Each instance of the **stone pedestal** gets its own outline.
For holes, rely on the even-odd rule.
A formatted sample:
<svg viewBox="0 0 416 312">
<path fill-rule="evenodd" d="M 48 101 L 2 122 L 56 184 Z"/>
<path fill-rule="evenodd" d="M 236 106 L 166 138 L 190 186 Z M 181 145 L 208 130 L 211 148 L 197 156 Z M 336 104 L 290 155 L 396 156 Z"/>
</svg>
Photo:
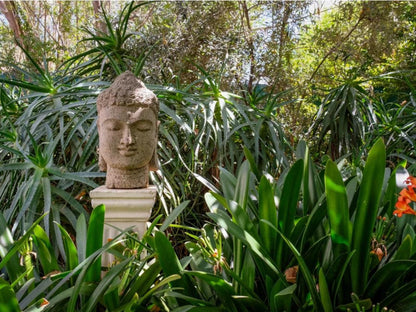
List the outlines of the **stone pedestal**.
<svg viewBox="0 0 416 312">
<path fill-rule="evenodd" d="M 105 219 L 103 239 L 103 243 L 107 243 L 109 239 L 116 237 L 121 232 L 115 228 L 123 230 L 134 226 L 133 231 L 137 232 L 141 239 L 146 230 L 146 223 L 150 217 L 151 211 L 154 205 L 156 198 L 157 190 L 155 186 L 150 186 L 146 188 L 136 189 L 109 189 L 103 185 L 90 192 L 92 207 L 94 208 L 101 204 L 105 204 Z M 113 260 L 112 256 L 107 253 L 103 255 L 102 262 L 102 266 L 109 266 Z"/>
</svg>

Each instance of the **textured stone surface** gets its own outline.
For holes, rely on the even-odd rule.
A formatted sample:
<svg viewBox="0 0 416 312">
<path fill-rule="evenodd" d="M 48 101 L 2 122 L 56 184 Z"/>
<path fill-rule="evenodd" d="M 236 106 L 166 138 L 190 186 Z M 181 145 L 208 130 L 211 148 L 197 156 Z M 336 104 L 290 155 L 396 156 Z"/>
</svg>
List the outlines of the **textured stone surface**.
<svg viewBox="0 0 416 312">
<path fill-rule="evenodd" d="M 157 145 L 159 104 L 157 98 L 153 92 L 146 88 L 144 84 L 128 71 L 116 78 L 113 84 L 99 95 L 97 99 L 99 146 L 99 160 L 100 170 L 107 172 L 106 181 L 106 187 L 110 189 L 127 189 L 144 188 L 148 186 L 149 176 L 149 170 L 157 170 L 157 156 L 156 149 Z"/>
</svg>

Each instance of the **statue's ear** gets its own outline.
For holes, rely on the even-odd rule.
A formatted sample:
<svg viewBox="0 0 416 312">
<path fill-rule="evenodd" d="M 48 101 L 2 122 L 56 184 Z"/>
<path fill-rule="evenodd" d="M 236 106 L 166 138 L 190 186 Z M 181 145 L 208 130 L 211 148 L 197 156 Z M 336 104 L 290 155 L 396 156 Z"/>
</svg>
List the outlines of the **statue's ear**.
<svg viewBox="0 0 416 312">
<path fill-rule="evenodd" d="M 107 170 L 107 165 L 104 159 L 100 153 L 99 148 L 98 146 L 97 151 L 99 158 L 98 163 L 100 172 L 101 171 L 106 172 Z M 98 133 L 100 133 L 100 129 L 99 116 L 97 119 L 97 125 Z"/>
<path fill-rule="evenodd" d="M 103 172 L 107 171 L 107 165 L 104 159 L 101 155 L 100 153 L 99 156 L 99 160 L 98 162 L 100 171 L 105 171 Z"/>
<path fill-rule="evenodd" d="M 159 168 L 158 164 L 157 147 L 157 142 L 158 132 L 160 124 L 160 121 L 157 121 L 156 141 L 156 146 L 151 159 L 149 163 L 149 171 L 157 171 Z"/>
<path fill-rule="evenodd" d="M 156 147 L 153 153 L 152 157 L 149 163 L 149 171 L 156 171 L 160 168 L 158 166 L 158 160 Z"/>
</svg>

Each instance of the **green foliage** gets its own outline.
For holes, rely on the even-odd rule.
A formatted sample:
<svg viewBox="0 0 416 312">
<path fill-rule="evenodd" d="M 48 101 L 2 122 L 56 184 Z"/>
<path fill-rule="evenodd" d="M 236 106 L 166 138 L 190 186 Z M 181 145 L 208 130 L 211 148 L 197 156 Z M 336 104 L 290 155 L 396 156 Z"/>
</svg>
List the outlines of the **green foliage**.
<svg viewBox="0 0 416 312">
<path fill-rule="evenodd" d="M 386 143 L 387 155 L 394 159 L 395 157 L 414 163 L 415 155 L 415 148 L 416 134 L 415 130 L 416 124 L 414 119 L 416 103 L 414 99 L 415 90 L 410 77 L 413 73 L 388 73 L 379 77 L 381 83 L 386 85 L 382 89 L 377 92 L 382 93 L 389 93 L 388 97 L 384 96 L 381 100 L 375 101 L 375 112 L 379 121 L 377 131 L 371 136 L 376 137 L 383 137 Z M 389 91 L 389 82 L 393 84 L 394 80 L 398 82 L 404 90 L 399 90 Z"/>
<path fill-rule="evenodd" d="M 414 14 L 415 8 L 414 4 L 403 2 L 386 1 L 386 2 L 369 1 L 365 2 L 339 2 L 330 10 L 322 11 L 319 17 L 304 25 L 301 34 L 298 44 L 295 48 L 297 53 L 293 61 L 296 71 L 306 75 L 294 83 L 306 83 L 312 87 L 312 93 L 321 94 L 325 90 L 331 89 L 343 81 L 360 77 L 364 79 L 376 76 L 386 72 L 413 68 L 413 57 L 408 56 L 413 54 L 408 50 L 414 45 L 414 39 L 411 34 L 414 26 Z M 396 23 L 389 23 L 393 18 Z"/>
<path fill-rule="evenodd" d="M 100 248 L 102 244 L 98 238 L 103 237 L 105 208 L 104 205 L 100 205 L 95 207 L 91 215 L 90 220 L 90 224 L 88 228 L 86 246 L 86 257 L 90 256 Z M 89 270 L 86 275 L 86 282 L 97 282 L 100 280 L 101 268 L 101 260 L 102 259 L 98 258 L 93 265 Z"/>
<path fill-rule="evenodd" d="M 188 245 L 196 263 L 200 262 L 197 251 L 202 252 L 203 258 L 209 263 L 214 263 L 214 273 L 223 270 L 222 276 L 232 283 L 237 294 L 249 297 L 253 300 L 267 300 L 265 305 L 271 307 L 275 306 L 274 298 L 284 287 L 290 287 L 283 275 L 282 262 L 286 265 L 291 260 L 287 257 L 291 250 L 295 252 L 295 257 L 301 257 L 295 247 L 276 226 L 280 226 L 278 220 L 294 219 L 296 212 L 296 203 L 294 207 L 288 199 L 280 199 L 279 207 L 276 214 L 275 198 L 276 193 L 280 193 L 276 187 L 269 182 L 266 177 L 262 178 L 257 192 L 255 185 L 255 179 L 247 162 L 241 167 L 237 180 L 223 170 L 221 177 L 222 188 L 225 197 L 218 194 L 208 194 L 206 199 L 211 211 L 208 215 L 217 225 L 221 230 L 228 233 L 227 238 L 220 239 L 222 233 L 211 235 L 207 233 L 207 239 L 203 239 L 197 248 L 193 244 Z M 283 190 L 294 183 L 299 185 L 293 192 L 299 194 L 300 186 L 298 171 L 303 169 L 303 164 L 300 160 L 286 176 Z M 316 296 L 315 285 L 305 262 L 300 258 L 302 269 L 310 286 Z M 291 235 L 296 231 L 289 227 L 282 227 L 282 230 Z M 300 299 L 293 292 L 291 300 L 300 304 Z M 268 219 L 259 219 L 260 215 Z M 228 267 L 232 261 L 233 268 Z M 207 252 L 203 252 L 204 248 L 208 248 Z"/>
<path fill-rule="evenodd" d="M 315 310 L 331 311 L 365 306 L 379 303 L 379 307 L 387 306 L 393 309 L 412 298 L 414 272 L 412 268 L 415 264 L 413 251 L 403 254 L 404 250 L 413 250 L 414 234 L 402 240 L 397 232 L 392 232 L 390 226 L 381 227 L 383 208 L 389 196 L 381 196 L 386 189 L 385 172 L 385 147 L 380 139 L 372 148 L 367 159 L 362 178 L 358 184 L 356 177 L 348 177 L 346 187 L 335 163 L 329 160 L 324 173 L 325 193 L 318 193 L 320 199 L 313 203 L 313 208 L 310 216 L 296 205 L 288 205 L 283 194 L 290 194 L 291 200 L 302 198 L 300 183 L 306 172 L 316 170 L 304 166 L 302 161 L 296 162 L 284 177 L 282 183 L 271 182 L 263 175 L 259 181 L 247 163 L 242 164 L 237 179 L 224 170 L 221 175 L 222 195 L 216 193 L 206 194 L 206 200 L 211 212 L 207 214 L 215 223 L 217 229 L 205 227 L 197 243 L 186 244 L 192 255 L 193 269 L 209 271 L 225 279 L 233 288 L 236 294 L 265 302 L 269 311 L 297 310 L 311 307 Z M 379 260 L 375 255 L 376 248 L 386 248 Z M 286 220 L 285 224 L 293 224 L 292 227 L 281 227 L 279 219 Z M 390 225 L 400 221 L 390 215 Z M 408 288 L 409 292 L 403 292 L 403 296 L 394 295 Z M 291 193 L 286 190 L 288 185 L 292 186 Z M 310 184 L 310 192 L 317 187 Z M 355 297 L 348 296 L 353 291 Z M 315 285 L 319 283 L 319 292 Z M 288 217 L 295 222 L 288 222 Z"/>
<path fill-rule="evenodd" d="M 68 224 L 75 230 L 77 216 L 82 213 L 88 218 L 84 205 L 89 202 L 74 200 L 97 184 L 89 179 L 103 177 L 97 172 L 95 147 L 98 139 L 95 126 L 96 112 L 94 103 L 97 93 L 108 84 L 101 81 L 92 81 L 96 72 L 89 61 L 63 71 L 50 72 L 42 67 L 26 52 L 37 72 L 16 68 L 24 74 L 22 79 L 2 79 L 6 86 L 15 88 L 20 94 L 14 100 L 12 92 L 5 88 L 3 108 L 16 103 L 23 108 L 15 115 L 9 114 L 4 119 L 5 139 L 1 142 L 2 154 L 6 165 L 1 168 L 4 179 L 15 183 L 4 184 L 0 190 L 0 197 L 10 202 L 6 218 L 15 222 L 14 229 L 24 230 L 23 222 L 32 222 L 35 211 L 53 212 L 45 218 L 45 229 L 48 236 L 56 236 L 56 241 L 61 241 L 59 229 L 52 222 Z M 233 172 L 244 160 L 243 146 L 250 150 L 260 169 L 278 175 L 290 162 L 285 152 L 290 150 L 280 125 L 274 113 L 278 107 L 286 103 L 277 95 L 267 95 L 270 99 L 265 108 L 248 107 L 240 96 L 220 90 L 222 75 L 214 78 L 200 66 L 201 79 L 187 86 L 168 87 L 156 85 L 150 86 L 158 95 L 161 103 L 159 158 L 161 162 L 160 170 L 151 176 L 154 184 L 158 185 L 160 204 L 155 215 L 163 208 L 166 215 L 176 206 L 188 198 L 193 204 L 184 215 L 185 219 L 198 220 L 203 205 L 203 194 L 206 188 L 213 189 L 219 176 L 219 167 L 224 167 Z M 105 17 L 109 37 L 92 35 L 89 40 L 100 46 L 99 52 L 94 49 L 74 57 L 68 64 L 97 54 L 97 60 L 113 59 L 109 71 L 119 72 L 130 67 L 124 58 L 116 56 L 123 44 L 132 34 L 127 32 L 129 17 L 140 6 L 130 3 L 120 12 L 118 25 L 115 29 L 108 16 Z M 77 77 L 81 72 L 92 76 L 85 80 Z M 60 252 L 63 253 L 64 246 L 59 244 Z M 24 196 L 30 200 L 21 201 Z M 17 194 L 10 197 L 5 194 Z"/>
<path fill-rule="evenodd" d="M 127 41 L 136 34 L 132 32 L 128 32 L 129 21 L 131 16 L 138 8 L 147 4 L 147 2 L 143 2 L 136 4 L 132 1 L 125 4 L 119 13 L 117 21 L 113 24 L 109 17 L 103 9 L 103 15 L 106 27 L 105 30 L 97 30 L 98 34 L 91 28 L 84 27 L 84 30 L 90 37 L 84 39 L 80 42 L 87 41 L 91 42 L 96 46 L 69 59 L 66 66 L 70 65 L 70 74 L 74 68 L 76 75 L 84 76 L 99 73 L 100 77 L 111 78 L 120 74 L 127 70 L 131 70 L 135 75 L 139 74 L 144 65 L 144 61 L 146 57 L 146 53 L 141 53 L 139 57 L 129 54 L 126 49 Z"/>
<path fill-rule="evenodd" d="M 347 195 L 342 178 L 335 163 L 329 160 L 326 166 L 325 175 L 325 186 L 328 212 L 328 216 L 331 228 L 331 237 L 335 250 L 337 244 L 342 251 L 349 251 L 352 234 L 352 225 L 349 220 L 349 212 Z M 340 256 L 340 252 L 337 252 L 336 257 Z"/>
<path fill-rule="evenodd" d="M 1 204 L 0 225 L 0 311 L 143 311 L 160 309 L 170 311 L 322 311 L 380 309 L 385 306 L 398 311 L 413 311 L 416 304 L 415 292 L 416 222 L 413 216 L 392 217 L 397 191 L 394 171 L 385 168 L 387 156 L 390 168 L 403 159 L 415 166 L 415 104 L 412 72 L 401 70 L 403 50 L 413 55 L 414 40 L 405 35 L 396 40 L 398 52 L 395 56 L 390 44 L 381 52 L 374 48 L 381 45 L 384 39 L 376 36 L 378 30 L 392 31 L 391 24 L 384 26 L 374 20 L 390 17 L 384 8 L 391 7 L 399 30 L 412 29 L 414 18 L 411 4 L 346 3 L 309 28 L 317 28 L 309 35 L 299 34 L 311 50 L 327 46 L 311 60 L 311 51 L 294 55 L 290 49 L 294 39 L 290 16 L 300 16 L 307 3 L 274 3 L 267 9 L 271 16 L 284 16 L 269 36 L 261 37 L 253 27 L 265 4 L 257 4 L 245 13 L 246 3 L 190 3 L 127 3 L 113 16 L 103 10 L 103 29 L 96 32 L 86 29 L 88 36 L 82 43 L 92 47 L 72 57 L 61 66 L 51 66 L 47 58 L 41 66 L 37 53 L 22 45 L 26 66 L 3 62 L 9 73 L 0 75 L 0 200 Z M 160 103 L 159 170 L 150 175 L 160 194 L 152 225 L 140 241 L 133 233 L 123 232 L 114 241 L 102 244 L 104 206 L 95 208 L 90 217 L 88 190 L 100 184 L 105 174 L 97 173 L 96 95 L 110 83 L 98 79 L 109 79 L 127 69 L 166 85 L 148 85 L 158 96 Z M 306 132 L 303 103 L 312 102 L 321 106 L 310 134 L 319 135 L 311 153 L 298 134 Z M 275 92 L 257 82 L 256 73 L 273 73 L 283 74 L 275 79 Z M 233 88 L 243 79 L 232 76 L 231 68 L 249 68 L 247 87 Z M 299 80 L 292 85 L 302 85 L 302 90 L 281 91 L 290 81 L 294 68 L 301 68 Z M 113 254 L 117 261 L 103 275 L 100 258 L 104 252 Z M 327 161 L 325 166 L 313 161 L 325 146 L 334 160 L 343 157 L 341 162 Z M 359 50 L 354 34 L 363 32 L 361 24 L 370 30 Z M 147 20 L 157 21 L 157 36 L 145 25 Z M 164 49 L 168 56 L 183 57 L 177 62 L 159 56 Z M 255 51 L 267 38 L 270 51 Z M 187 24 L 195 26 L 177 36 L 175 31 Z M 184 235 L 188 236 L 186 257 L 181 249 Z M 234 49 L 245 52 L 244 61 L 237 60 Z M 145 21 L 139 25 L 142 12 L 149 8 Z M 187 45 L 177 38 L 186 38 L 186 33 L 192 34 Z M 296 150 L 288 143 L 289 136 L 291 143 L 300 141 Z M 312 98 L 307 87 L 315 83 Z M 411 68 L 413 61 L 408 59 L 403 66 Z M 241 14 L 241 21 L 235 22 L 234 14 Z M 246 34 L 245 40 L 239 39 L 239 31 Z M 163 18 L 159 16 L 162 9 L 168 10 Z M 204 17 L 211 17 L 210 23 L 204 24 Z M 345 26 L 337 20 L 350 20 Z M 209 45 L 224 48 L 219 52 Z M 345 40 L 338 45 L 340 33 Z M 303 84 L 309 72 L 311 80 Z M 209 30 L 211 36 L 201 36 Z"/>
<path fill-rule="evenodd" d="M 5 312 L 19 312 L 21 311 L 18 304 L 16 297 L 16 295 L 13 290 L 11 286 L 5 280 L 0 278 L 0 309 Z"/>
<path fill-rule="evenodd" d="M 42 230 L 38 225 L 42 218 L 37 220 L 33 226 L 19 240 L 8 245 L 2 242 L 2 259 L 0 267 L 6 268 L 7 280 L 0 279 L 0 304 L 9 311 L 98 311 L 104 308 L 110 311 L 136 311 L 149 308 L 154 305 L 162 305 L 159 298 L 170 289 L 169 284 L 182 277 L 177 274 L 160 275 L 161 270 L 170 265 L 165 253 L 173 250 L 168 240 L 168 245 L 161 243 L 160 238 L 165 236 L 158 231 L 155 236 L 151 234 L 159 217 L 144 235 L 141 242 L 134 233 L 123 232 L 112 241 L 103 246 L 102 242 L 104 207 L 100 206 L 93 210 L 88 226 L 82 214 L 78 220 L 78 227 L 87 229 L 82 236 L 77 233 L 78 252 L 65 229 L 60 227 L 63 235 L 66 254 L 64 256 L 68 263 L 63 263 L 55 257 L 51 243 Z M 104 252 L 113 254 L 116 258 L 115 264 L 108 268 L 103 276 L 100 258 Z M 3 231 L 4 238 L 11 235 L 7 227 Z M 153 242 L 156 242 L 157 253 L 153 251 Z M 82 245 L 86 246 L 86 254 L 82 254 Z M 19 265 L 20 260 L 24 262 L 24 266 Z M 2 300 L 6 295 L 8 300 Z"/>
<path fill-rule="evenodd" d="M 16 67 L 22 74 L 22 79 L 10 79 L 0 78 L 8 87 L 4 89 L 6 97 L 2 99 L 3 115 L 1 119 L 3 137 L 0 143 L 0 157 L 2 161 L 0 168 L 0 175 L 4 182 L 0 189 L 0 197 L 6 221 L 13 224 L 13 232 L 22 233 L 26 228 L 25 224 L 32 224 L 39 213 L 48 213 L 43 222 L 47 237 L 55 237 L 56 241 L 61 241 L 61 234 L 54 222 L 68 224 L 74 229 L 78 215 L 83 214 L 88 218 L 87 212 L 81 203 L 74 198 L 84 188 L 98 186 L 90 178 L 103 176 L 96 172 L 95 147 L 98 139 L 95 126 L 96 110 L 95 105 L 96 87 L 103 86 L 103 83 L 62 77 L 59 72 L 52 73 L 40 66 L 26 53 L 36 68 L 35 72 Z M 6 108 L 14 103 L 18 109 L 17 113 Z M 63 244 L 54 244 L 55 248 L 59 247 L 63 253 Z"/>
<path fill-rule="evenodd" d="M 253 161 L 258 164 L 259 171 L 269 171 L 272 175 L 277 175 L 290 164 L 285 152 L 290 150 L 280 125 L 272 112 L 280 103 L 277 96 L 268 108 L 262 109 L 247 107 L 238 96 L 221 90 L 219 85 L 220 77 L 212 77 L 201 68 L 201 82 L 192 85 L 171 87 L 150 86 L 158 95 L 160 103 L 160 120 L 158 153 L 161 165 L 160 170 L 152 174 L 152 181 L 158 186 L 162 206 L 167 214 L 182 201 L 191 200 L 189 220 L 196 219 L 187 223 L 194 224 L 199 218 L 200 208 L 203 203 L 203 195 L 207 188 L 213 190 L 217 189 L 215 185 L 219 177 L 219 167 L 223 167 L 233 173 L 244 161 L 244 148 L 248 149 L 253 156 Z"/>
<path fill-rule="evenodd" d="M 293 62 L 298 74 L 293 84 L 301 86 L 302 96 L 307 103 L 313 103 L 320 108 L 311 129 L 316 137 L 310 137 L 307 140 L 319 142 L 318 152 L 323 149 L 330 152 L 332 158 L 337 158 L 352 152 L 353 160 L 361 156 L 363 149 L 368 149 L 380 136 L 384 136 L 387 148 L 387 154 L 396 157 L 414 159 L 413 132 L 408 132 L 407 129 L 412 129 L 412 112 L 414 105 L 411 104 L 414 85 L 414 64 L 412 54 L 409 49 L 414 46 L 414 39 L 411 34 L 414 26 L 415 4 L 401 2 L 339 2 L 333 9 L 322 12 L 320 18 L 304 26 L 296 50 L 298 52 Z M 407 111 L 405 108 L 406 104 L 413 108 Z M 392 24 L 390 21 L 394 19 L 396 22 Z M 310 144 L 313 149 L 315 144 Z"/>
<path fill-rule="evenodd" d="M 357 153 L 362 146 L 366 138 L 366 134 L 374 128 L 377 121 L 372 107 L 372 103 L 367 94 L 361 85 L 364 82 L 354 81 L 346 81 L 344 84 L 331 90 L 324 99 L 321 105 L 311 129 L 315 133 L 319 128 L 319 147 L 324 141 L 328 144 L 328 148 L 332 158 L 337 159 L 342 155 L 349 153 Z M 329 133 L 329 138 L 325 140 L 324 139 Z"/>
<path fill-rule="evenodd" d="M 357 207 L 355 210 L 355 217 L 353 225 L 353 234 L 351 242 L 351 248 L 357 252 L 352 258 L 351 267 L 351 276 L 353 291 L 360 295 L 364 287 L 367 283 L 367 278 L 369 270 L 370 261 L 368 252 L 368 248 L 379 208 L 379 201 L 384 179 L 385 158 L 386 158 L 384 142 L 380 139 L 375 144 L 370 151 L 364 171 L 359 193 L 358 192 Z"/>
</svg>

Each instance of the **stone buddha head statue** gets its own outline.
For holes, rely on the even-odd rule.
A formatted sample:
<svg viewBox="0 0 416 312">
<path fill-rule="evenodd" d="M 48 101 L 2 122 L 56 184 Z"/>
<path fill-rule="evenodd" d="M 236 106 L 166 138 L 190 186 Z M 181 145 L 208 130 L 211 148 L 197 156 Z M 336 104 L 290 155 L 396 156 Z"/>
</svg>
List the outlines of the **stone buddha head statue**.
<svg viewBox="0 0 416 312">
<path fill-rule="evenodd" d="M 159 106 L 157 98 L 153 92 L 146 88 L 144 84 L 132 73 L 127 71 L 116 78 L 112 85 L 98 96 L 97 101 L 98 118 L 97 122 L 99 137 L 99 161 L 100 171 L 107 171 L 106 182 L 106 187 L 113 189 L 125 189 L 144 188 L 148 186 L 149 172 L 157 170 L 157 156 L 156 152 L 158 131 L 158 119 Z"/>
</svg>

